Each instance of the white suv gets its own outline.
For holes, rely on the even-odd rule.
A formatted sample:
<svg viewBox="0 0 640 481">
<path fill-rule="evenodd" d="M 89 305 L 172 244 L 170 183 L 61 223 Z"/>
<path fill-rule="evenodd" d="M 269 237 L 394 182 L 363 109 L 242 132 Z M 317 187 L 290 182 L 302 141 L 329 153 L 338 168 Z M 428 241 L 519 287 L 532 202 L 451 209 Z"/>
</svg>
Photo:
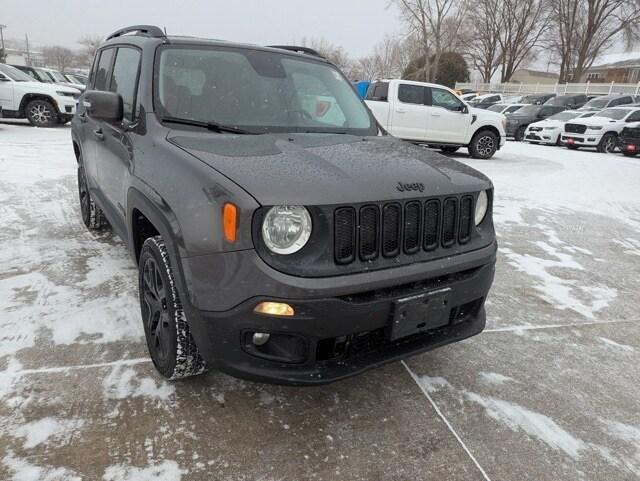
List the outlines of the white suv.
<svg viewBox="0 0 640 481">
<path fill-rule="evenodd" d="M 595 147 L 599 152 L 608 153 L 613 152 L 617 145 L 617 138 L 622 130 L 628 123 L 640 121 L 640 107 L 632 106 L 626 107 L 618 107 L 608 108 L 603 110 L 593 117 L 567 122 L 564 127 L 564 131 L 562 134 L 562 141 L 569 149 L 576 149 L 580 147 Z"/>
<path fill-rule="evenodd" d="M 567 122 L 592 117 L 599 113 L 595 111 L 567 110 L 555 114 L 543 120 L 530 124 L 526 129 L 524 135 L 524 140 L 535 144 L 540 143 L 545 144 L 562 145 L 561 135 Z"/>
<path fill-rule="evenodd" d="M 473 108 L 464 102 L 450 89 L 441 85 L 401 80 L 385 80 L 372 83 L 367 92 L 366 103 L 381 126 L 394 136 L 406 140 L 439 148 L 446 153 L 456 152 L 460 147 L 467 147 L 471 156 L 475 158 L 488 159 L 505 143 L 506 117 L 499 113 Z"/>
<path fill-rule="evenodd" d="M 76 111 L 76 106 L 80 93 L 78 89 L 52 84 L 38 82 L 25 73 L 15 68 L 5 64 L 0 64 L 0 104 L 4 118 L 27 118 L 32 125 L 40 127 L 47 127 L 70 121 Z"/>
</svg>

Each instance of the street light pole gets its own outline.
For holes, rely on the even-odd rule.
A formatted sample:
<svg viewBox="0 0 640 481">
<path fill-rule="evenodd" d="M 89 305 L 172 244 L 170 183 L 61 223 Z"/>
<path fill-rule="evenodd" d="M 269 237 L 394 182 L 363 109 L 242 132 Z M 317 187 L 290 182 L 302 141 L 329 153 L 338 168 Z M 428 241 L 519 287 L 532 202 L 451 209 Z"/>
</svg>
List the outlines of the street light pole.
<svg viewBox="0 0 640 481">
<path fill-rule="evenodd" d="M 5 49 L 3 33 L 3 29 L 7 28 L 7 26 L 2 24 L 0 24 L 0 61 L 4 62 L 5 60 Z"/>
</svg>

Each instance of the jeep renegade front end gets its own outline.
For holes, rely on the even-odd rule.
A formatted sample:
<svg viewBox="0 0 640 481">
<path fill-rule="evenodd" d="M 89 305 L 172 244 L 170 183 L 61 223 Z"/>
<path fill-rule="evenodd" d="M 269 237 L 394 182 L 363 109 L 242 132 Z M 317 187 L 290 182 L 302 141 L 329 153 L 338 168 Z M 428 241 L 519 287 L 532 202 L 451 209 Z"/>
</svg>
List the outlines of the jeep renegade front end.
<svg viewBox="0 0 640 481">
<path fill-rule="evenodd" d="M 158 27 L 138 26 L 115 32 L 97 52 L 87 88 L 73 122 L 73 142 L 78 164 L 79 197 L 83 221 L 91 230 L 110 225 L 125 242 L 139 268 L 139 290 L 142 318 L 151 359 L 161 374 L 173 379 L 201 373 L 207 366 L 247 379 L 299 385 L 327 383 L 380 365 L 478 334 L 485 326 L 484 304 L 492 282 L 497 247 L 492 219 L 493 186 L 486 177 L 471 168 L 430 151 L 385 135 L 340 70 L 311 50 L 295 47 L 262 47 L 183 37 L 167 37 Z"/>
</svg>

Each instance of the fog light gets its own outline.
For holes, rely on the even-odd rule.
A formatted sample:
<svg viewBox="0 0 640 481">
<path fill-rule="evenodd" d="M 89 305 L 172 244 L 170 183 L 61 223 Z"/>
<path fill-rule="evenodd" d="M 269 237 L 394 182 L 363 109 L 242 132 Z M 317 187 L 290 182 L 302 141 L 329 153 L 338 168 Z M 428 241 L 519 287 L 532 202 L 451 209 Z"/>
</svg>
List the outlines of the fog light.
<svg viewBox="0 0 640 481">
<path fill-rule="evenodd" d="M 285 303 L 273 302 L 261 302 L 254 308 L 254 312 L 261 314 L 275 316 L 293 316 L 295 313 L 294 309 L 289 305 Z"/>
<path fill-rule="evenodd" d="M 252 337 L 252 341 L 255 346 L 262 346 L 266 344 L 269 340 L 270 338 L 270 334 L 266 333 L 255 332 Z"/>
</svg>

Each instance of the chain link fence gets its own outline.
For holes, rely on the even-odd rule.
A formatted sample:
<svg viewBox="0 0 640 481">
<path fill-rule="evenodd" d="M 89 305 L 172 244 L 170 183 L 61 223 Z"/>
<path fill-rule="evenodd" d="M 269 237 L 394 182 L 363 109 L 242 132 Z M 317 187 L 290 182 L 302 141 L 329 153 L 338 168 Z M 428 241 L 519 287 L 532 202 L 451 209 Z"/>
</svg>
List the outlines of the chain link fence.
<svg viewBox="0 0 640 481">
<path fill-rule="evenodd" d="M 541 84 L 503 83 L 466 83 L 456 82 L 456 89 L 471 89 L 478 92 L 485 93 L 497 93 L 517 95 L 525 94 L 546 93 L 555 93 L 559 95 L 570 94 L 585 94 L 598 95 L 621 94 L 632 94 L 636 95 L 640 94 L 640 82 L 633 84 L 617 83 L 613 82 L 609 83 L 589 83 Z"/>
</svg>

